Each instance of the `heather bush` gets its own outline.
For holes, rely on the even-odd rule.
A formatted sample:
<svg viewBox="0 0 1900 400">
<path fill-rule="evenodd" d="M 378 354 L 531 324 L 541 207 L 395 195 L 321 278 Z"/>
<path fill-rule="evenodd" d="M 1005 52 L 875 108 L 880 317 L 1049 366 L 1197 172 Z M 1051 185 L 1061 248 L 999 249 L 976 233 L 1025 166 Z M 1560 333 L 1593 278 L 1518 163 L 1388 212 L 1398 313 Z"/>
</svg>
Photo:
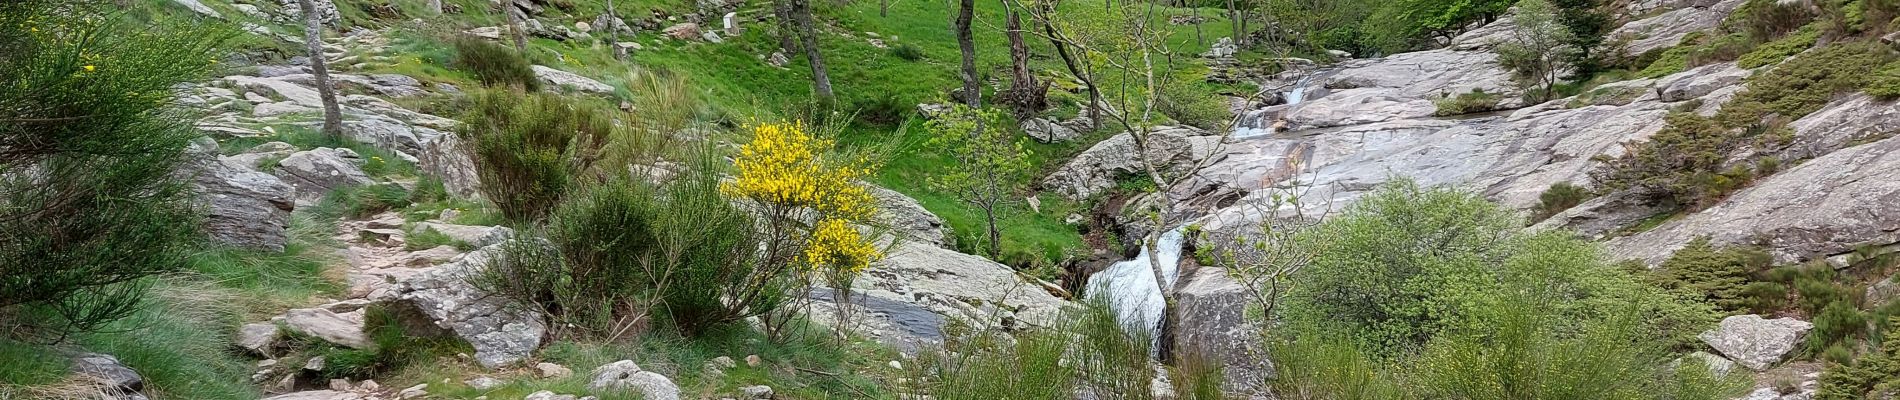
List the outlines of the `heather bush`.
<svg viewBox="0 0 1900 400">
<path fill-rule="evenodd" d="M 482 184 L 481 189 L 507 219 L 520 223 L 537 221 L 558 204 L 562 196 L 589 176 L 603 146 L 619 129 L 609 108 L 593 103 L 545 93 L 525 93 L 507 90 L 493 90 L 474 93 L 462 124 L 456 133 L 464 140 Z"/>
<path fill-rule="evenodd" d="M 1539 196 L 1539 203 L 1533 210 L 1531 221 L 1539 221 L 1580 204 L 1594 196 L 1592 192 L 1585 188 L 1566 182 L 1555 183 Z"/>
<path fill-rule="evenodd" d="M 504 46 L 476 37 L 462 36 L 452 41 L 455 51 L 455 57 L 452 63 L 455 68 L 472 74 L 487 87 L 511 87 L 528 91 L 539 90 L 540 84 L 527 59 Z"/>
</svg>

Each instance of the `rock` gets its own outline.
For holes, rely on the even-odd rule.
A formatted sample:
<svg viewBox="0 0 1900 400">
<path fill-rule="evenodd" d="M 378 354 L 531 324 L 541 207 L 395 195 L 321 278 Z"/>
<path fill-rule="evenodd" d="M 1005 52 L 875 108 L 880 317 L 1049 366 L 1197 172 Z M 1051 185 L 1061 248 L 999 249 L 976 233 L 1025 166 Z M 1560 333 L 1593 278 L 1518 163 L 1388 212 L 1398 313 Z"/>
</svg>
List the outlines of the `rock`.
<svg viewBox="0 0 1900 400">
<path fill-rule="evenodd" d="M 1634 192 L 1617 192 L 1596 197 L 1554 215 L 1532 226 L 1536 229 L 1569 229 L 1584 237 L 1595 239 L 1602 239 L 1624 228 L 1636 225 L 1661 213 L 1671 211 L 1667 206 L 1658 204 Z"/>
<path fill-rule="evenodd" d="M 1624 50 L 1630 55 L 1640 55 L 1644 53 L 1677 45 L 1685 37 L 1691 33 L 1709 30 L 1719 26 L 1733 11 L 1746 0 L 1722 0 L 1705 7 L 1690 7 L 1678 9 L 1647 18 L 1626 23 L 1608 34 L 1609 38 L 1628 40 Z"/>
<path fill-rule="evenodd" d="M 341 18 L 336 6 L 331 0 L 311 0 L 314 4 L 321 23 L 333 27 L 340 27 Z M 301 23 L 303 17 L 299 4 L 299 0 L 279 0 L 279 9 L 283 11 L 287 18 L 286 22 L 294 22 Z"/>
<path fill-rule="evenodd" d="M 1178 355 L 1190 355 L 1221 365 L 1223 375 L 1223 391 L 1231 395 L 1265 394 L 1267 389 L 1256 383 L 1266 382 L 1271 373 L 1271 363 L 1264 356 L 1266 349 L 1260 339 L 1260 327 L 1253 321 L 1248 320 L 1245 311 L 1252 303 L 1245 287 L 1228 275 L 1225 269 L 1213 267 L 1203 267 L 1194 271 L 1185 284 L 1176 291 L 1176 304 L 1172 309 L 1173 352 Z"/>
<path fill-rule="evenodd" d="M 183 173 L 190 174 L 193 188 L 205 214 L 204 229 L 213 241 L 234 246 L 276 252 L 283 252 L 287 237 L 290 215 L 295 206 L 292 198 L 294 191 L 293 187 L 274 176 L 257 171 L 242 163 L 220 158 L 216 155 L 217 144 L 208 138 L 200 138 L 192 144 L 190 160 L 183 168 Z"/>
<path fill-rule="evenodd" d="M 416 154 L 421 152 L 422 146 L 416 128 L 395 119 L 377 116 L 371 116 L 358 119 L 347 120 L 341 125 L 341 129 L 345 135 L 358 142 L 374 145 L 379 148 L 407 154 Z M 430 133 L 430 135 L 438 135 L 441 133 Z"/>
<path fill-rule="evenodd" d="M 73 358 L 72 371 L 77 374 L 89 377 L 97 381 L 106 389 L 125 394 L 142 397 L 136 393 L 143 391 L 143 378 L 137 372 L 121 363 L 117 358 L 110 355 L 95 353 L 82 353 Z"/>
<path fill-rule="evenodd" d="M 673 25 L 666 28 L 663 31 L 666 36 L 679 40 L 694 40 L 699 39 L 702 35 L 699 26 L 695 23 L 688 22 Z"/>
<path fill-rule="evenodd" d="M 610 94 L 614 92 L 614 88 L 596 80 L 568 72 L 540 65 L 530 66 L 539 80 L 551 86 L 568 88 L 584 92 L 602 94 Z"/>
<path fill-rule="evenodd" d="M 513 236 L 513 230 L 509 228 L 500 226 L 479 226 L 450 224 L 431 221 L 416 223 L 412 231 L 419 232 L 427 230 L 433 230 L 443 234 L 456 241 L 465 242 L 474 247 L 486 247 L 503 242 Z"/>
<path fill-rule="evenodd" d="M 261 356 L 271 356 L 276 345 L 281 336 L 281 331 L 278 325 L 271 323 L 249 323 L 240 327 L 236 342 L 239 347 Z"/>
<path fill-rule="evenodd" d="M 705 31 L 701 33 L 701 39 L 707 42 L 712 43 L 723 43 L 724 39 L 715 31 Z"/>
<path fill-rule="evenodd" d="M 315 391 L 305 391 L 278 395 L 266 398 L 263 400 L 372 400 L 368 395 L 330 390 L 319 390 Z"/>
<path fill-rule="evenodd" d="M 574 29 L 580 31 L 587 32 L 591 32 L 595 29 L 587 22 L 583 21 L 577 21 L 574 25 Z"/>
<path fill-rule="evenodd" d="M 478 377 L 463 381 L 470 388 L 479 391 L 487 391 L 501 386 L 506 383 L 496 378 L 488 377 Z"/>
<path fill-rule="evenodd" d="M 299 150 L 295 146 L 279 141 L 273 141 L 252 147 L 239 154 L 221 157 L 225 160 L 255 169 L 266 160 L 280 160 Z"/>
<path fill-rule="evenodd" d="M 1238 48 L 1231 37 L 1221 37 L 1213 44 L 1208 51 L 1201 54 L 1202 57 L 1211 59 L 1222 58 L 1231 58 L 1238 52 Z"/>
<path fill-rule="evenodd" d="M 1900 285 L 1895 282 L 1896 277 L 1887 277 L 1879 280 L 1873 283 L 1866 289 L 1865 296 L 1865 304 L 1870 304 L 1883 305 L 1895 298 L 1900 298 Z"/>
<path fill-rule="evenodd" d="M 246 4 L 238 3 L 232 5 L 240 12 L 255 19 L 267 19 L 270 17 L 262 11 L 259 7 L 251 4 Z"/>
<path fill-rule="evenodd" d="M 1075 200 L 1087 199 L 1114 187 L 1118 178 L 1125 175 L 1146 173 L 1132 135 L 1123 133 L 1098 143 L 1075 157 L 1044 179 L 1044 187 Z M 1172 173 L 1180 173 L 1193 166 L 1197 160 L 1210 156 L 1219 145 L 1222 138 L 1218 136 L 1207 136 L 1196 128 L 1163 126 L 1154 128 L 1148 135 L 1147 159 L 1156 164 L 1156 168 Z"/>
<path fill-rule="evenodd" d="M 1717 355 L 1701 351 L 1697 351 L 1685 357 L 1687 359 L 1694 359 L 1702 361 L 1707 367 L 1709 371 L 1717 377 L 1724 377 L 1732 370 L 1736 364 L 1732 361 Z"/>
<path fill-rule="evenodd" d="M 1733 62 L 1702 66 L 1686 71 L 1661 78 L 1656 86 L 1661 88 L 1661 100 L 1667 102 L 1679 102 L 1703 97 L 1719 89 L 1740 85 L 1745 79 L 1752 75 L 1752 71 L 1740 68 Z"/>
<path fill-rule="evenodd" d="M 1776 388 L 1769 387 L 1765 387 L 1763 388 L 1759 388 L 1745 396 L 1736 400 L 1777 400 L 1781 398 L 1781 395 Z"/>
<path fill-rule="evenodd" d="M 852 308 L 852 327 L 859 333 L 910 354 L 943 340 L 943 326 L 951 317 L 965 321 L 975 329 L 1023 329 L 1048 323 L 1060 309 L 1071 304 L 1042 289 L 1041 283 L 1026 281 L 1009 267 L 975 256 L 916 242 L 899 242 L 882 261 L 875 263 L 856 279 L 850 301 L 844 302 L 828 289 L 816 289 L 810 294 L 815 304 L 811 315 L 821 323 L 832 324 L 836 307 L 844 306 Z"/>
<path fill-rule="evenodd" d="M 952 245 L 953 239 L 947 231 L 943 220 L 923 207 L 915 200 L 898 192 L 876 186 L 869 186 L 872 196 L 878 200 L 879 221 L 889 227 L 894 235 L 900 238 L 946 248 Z"/>
<path fill-rule="evenodd" d="M 255 105 L 252 110 L 252 116 L 261 118 L 266 117 L 274 117 L 293 114 L 311 114 L 320 113 L 322 109 L 307 106 L 293 102 L 286 101 L 284 102 L 260 103 Z"/>
<path fill-rule="evenodd" d="M 279 162 L 275 175 L 295 188 L 299 200 L 311 200 L 318 199 L 334 190 L 347 187 L 373 184 L 375 181 L 362 171 L 360 165 L 366 161 L 349 149 L 327 147 L 294 153 Z"/>
<path fill-rule="evenodd" d="M 737 12 L 728 12 L 721 17 L 722 29 L 726 36 L 737 36 L 743 33 L 740 24 Z"/>
<path fill-rule="evenodd" d="M 595 370 L 588 389 L 597 391 L 604 390 L 627 389 L 637 390 L 643 394 L 643 400 L 680 400 L 680 389 L 670 379 L 657 373 L 641 370 L 637 364 L 630 360 L 623 360 L 604 365 Z"/>
<path fill-rule="evenodd" d="M 772 399 L 774 391 L 771 387 L 763 385 L 754 385 L 740 388 L 741 393 L 743 393 L 747 399 Z"/>
<path fill-rule="evenodd" d="M 484 292 L 470 283 L 469 278 L 488 266 L 489 262 L 506 244 L 494 244 L 473 251 L 450 263 L 433 268 L 402 281 L 399 300 L 415 308 L 437 326 L 449 330 L 470 344 L 476 351 L 475 358 L 482 367 L 493 369 L 512 364 L 528 358 L 539 347 L 546 329 L 544 316 L 530 308 Z"/>
<path fill-rule="evenodd" d="M 577 400 L 575 396 L 571 395 L 565 395 L 557 394 L 551 391 L 545 390 L 532 393 L 525 397 L 523 397 L 523 400 Z"/>
<path fill-rule="evenodd" d="M 304 308 L 285 311 L 283 323 L 285 328 L 293 332 L 316 337 L 330 343 L 357 349 L 369 348 L 372 344 L 365 333 L 364 314 L 361 310 L 339 313 L 323 308 Z"/>
<path fill-rule="evenodd" d="M 491 40 L 501 40 L 503 35 L 503 28 L 496 26 L 491 26 L 487 27 L 479 27 L 467 30 L 464 33 L 474 36 Z"/>
<path fill-rule="evenodd" d="M 302 367 L 303 370 L 312 371 L 323 371 L 327 365 L 327 359 L 323 356 L 317 356 L 307 359 Z M 286 376 L 287 379 L 294 379 L 294 376 Z"/>
<path fill-rule="evenodd" d="M 1023 121 L 1020 128 L 1028 135 L 1043 143 L 1052 143 L 1068 141 L 1081 136 L 1080 132 L 1063 125 L 1054 123 L 1046 119 L 1038 117 Z"/>
<path fill-rule="evenodd" d="M 545 378 L 560 378 L 572 375 L 572 370 L 564 366 L 558 364 L 542 362 L 535 365 L 540 377 Z"/>
<path fill-rule="evenodd" d="M 213 18 L 223 18 L 220 13 L 196 0 L 172 0 L 176 3 L 181 5 L 194 12 Z"/>
<path fill-rule="evenodd" d="M 1740 315 L 1725 318 L 1718 328 L 1702 333 L 1699 337 L 1712 348 L 1743 366 L 1758 371 L 1763 371 L 1779 362 L 1791 351 L 1801 344 L 1802 340 L 1813 325 L 1809 323 L 1791 318 L 1765 319 L 1758 315 Z"/>
<path fill-rule="evenodd" d="M 420 170 L 441 180 L 448 191 L 459 196 L 471 198 L 479 196 L 480 180 L 475 166 L 458 135 L 446 134 L 423 140 L 422 149 L 417 155 L 418 159 L 417 165 Z"/>
<path fill-rule="evenodd" d="M 428 384 L 419 384 L 414 386 L 403 389 L 398 392 L 398 398 L 404 400 L 420 398 L 428 394 L 426 391 Z"/>
<path fill-rule="evenodd" d="M 768 66 L 769 65 L 782 68 L 790 62 L 785 53 L 781 51 L 774 51 L 767 59 Z"/>
<path fill-rule="evenodd" d="M 748 355 L 745 359 L 745 363 L 750 367 L 756 367 L 761 366 L 762 360 L 758 355 L 754 354 L 755 355 Z"/>
</svg>

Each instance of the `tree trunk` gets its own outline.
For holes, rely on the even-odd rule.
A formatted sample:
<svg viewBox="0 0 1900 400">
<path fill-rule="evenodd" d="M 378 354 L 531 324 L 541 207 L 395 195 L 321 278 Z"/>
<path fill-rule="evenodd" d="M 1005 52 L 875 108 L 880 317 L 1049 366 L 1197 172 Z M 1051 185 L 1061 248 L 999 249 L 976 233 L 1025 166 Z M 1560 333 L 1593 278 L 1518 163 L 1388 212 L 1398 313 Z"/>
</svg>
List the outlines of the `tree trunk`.
<svg viewBox="0 0 1900 400">
<path fill-rule="evenodd" d="M 1227 10 L 1231 20 L 1232 35 L 1232 39 L 1236 46 L 1240 45 L 1244 39 L 1243 33 L 1244 31 L 1244 19 L 1241 15 L 1239 9 L 1236 5 L 1236 0 L 1226 0 Z"/>
<path fill-rule="evenodd" d="M 604 20 L 608 26 L 595 28 L 605 28 L 608 33 L 608 43 L 613 50 L 613 54 L 616 59 L 624 61 L 628 55 L 625 49 L 621 48 L 618 44 L 618 33 L 620 21 L 615 13 L 614 4 L 613 0 L 607 0 L 606 5 L 606 17 Z"/>
<path fill-rule="evenodd" d="M 428 5 L 429 9 L 436 15 L 442 15 L 443 11 L 442 0 L 429 0 Z"/>
<path fill-rule="evenodd" d="M 888 17 L 889 0 L 879 0 L 879 5 L 880 17 Z"/>
<path fill-rule="evenodd" d="M 1089 92 L 1090 96 L 1090 106 L 1087 110 L 1091 128 L 1100 126 L 1101 118 L 1100 114 L 1102 99 L 1101 92 L 1087 72 L 1082 70 L 1073 56 L 1068 50 L 1068 45 L 1060 39 L 1055 28 L 1045 20 L 1043 26 L 1048 38 L 1066 67 L 1076 78 L 1082 82 Z M 1044 13 L 1052 12 L 1052 9 L 1044 9 Z"/>
<path fill-rule="evenodd" d="M 834 100 L 835 96 L 818 44 L 818 38 L 809 0 L 790 0 L 794 19 L 803 40 L 801 45 L 804 49 L 809 64 L 811 68 L 815 94 L 826 101 Z"/>
<path fill-rule="evenodd" d="M 335 138 L 342 138 L 340 109 L 329 76 L 321 39 L 323 28 L 321 18 L 312 0 L 299 0 L 299 6 L 302 12 L 306 29 L 305 42 L 309 56 L 314 84 L 319 94 L 324 113 L 324 118 L 321 131 L 324 135 Z"/>
<path fill-rule="evenodd" d="M 781 50 L 794 53 L 800 50 L 799 29 L 793 16 L 791 0 L 774 0 L 772 5 L 774 14 L 778 21 L 779 39 Z"/>
<path fill-rule="evenodd" d="M 1006 23 L 1006 35 L 1009 41 L 1012 59 L 1012 80 L 1011 95 L 1004 100 L 1013 104 L 1018 118 L 1023 119 L 1032 117 L 1046 108 L 1045 95 L 1046 89 L 1037 82 L 1029 66 L 1030 53 L 1023 36 L 1020 11 L 1010 7 L 1009 0 L 1003 0 L 1008 13 L 1008 19 Z"/>
<path fill-rule="evenodd" d="M 964 102 L 974 109 L 980 107 L 981 95 L 975 63 L 975 49 L 971 26 L 973 19 L 974 0 L 959 0 L 959 8 L 954 27 L 961 54 L 961 68 L 960 72 L 963 83 L 962 92 Z"/>
<path fill-rule="evenodd" d="M 518 53 L 525 57 L 526 55 L 526 34 L 523 28 L 521 20 L 514 13 L 514 6 L 511 0 L 503 2 L 501 10 L 505 16 L 509 26 L 514 46 Z"/>
</svg>

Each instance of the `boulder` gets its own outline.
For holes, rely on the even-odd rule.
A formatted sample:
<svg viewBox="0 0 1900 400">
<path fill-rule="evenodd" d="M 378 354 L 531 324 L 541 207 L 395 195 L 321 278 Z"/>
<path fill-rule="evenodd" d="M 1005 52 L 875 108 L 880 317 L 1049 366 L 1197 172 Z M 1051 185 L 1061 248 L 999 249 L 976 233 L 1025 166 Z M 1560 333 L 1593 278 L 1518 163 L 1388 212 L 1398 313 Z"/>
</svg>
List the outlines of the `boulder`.
<svg viewBox="0 0 1900 400">
<path fill-rule="evenodd" d="M 1260 340 L 1258 324 L 1248 319 L 1244 312 L 1252 303 L 1246 287 L 1234 279 L 1223 268 L 1203 267 L 1194 271 L 1185 284 L 1176 291 L 1175 305 L 1172 309 L 1172 352 L 1179 356 L 1196 356 L 1207 362 L 1217 363 L 1222 367 L 1224 391 L 1230 395 L 1265 394 L 1266 389 L 1257 383 L 1265 381 L 1271 374 L 1271 364 L 1266 357 L 1264 344 Z"/>
<path fill-rule="evenodd" d="M 702 36 L 700 27 L 696 23 L 686 22 L 669 26 L 663 30 L 665 35 L 674 39 L 683 40 L 698 40 Z"/>
<path fill-rule="evenodd" d="M 546 390 L 542 390 L 530 394 L 524 397 L 523 400 L 577 400 L 577 397 L 573 395 L 558 394 L 554 392 Z"/>
<path fill-rule="evenodd" d="M 448 191 L 459 196 L 471 198 L 479 196 L 480 179 L 473 161 L 459 136 L 454 134 L 445 134 L 426 139 L 421 143 L 422 149 L 417 155 L 418 159 L 417 165 L 420 170 L 441 180 Z"/>
<path fill-rule="evenodd" d="M 1146 174 L 1139 148 L 1130 134 L 1123 133 L 1100 142 L 1081 153 L 1043 180 L 1043 186 L 1055 192 L 1076 200 L 1087 199 L 1114 187 L 1118 179 L 1125 176 Z M 1221 136 L 1206 136 L 1204 131 L 1189 127 L 1161 126 L 1148 133 L 1147 160 L 1166 173 L 1179 174 L 1194 166 L 1197 161 L 1213 155 L 1222 140 Z"/>
<path fill-rule="evenodd" d="M 115 357 L 110 355 L 97 353 L 81 353 L 74 357 L 72 369 L 74 373 L 89 377 L 101 384 L 104 389 L 133 398 L 144 399 L 143 395 L 138 393 L 143 390 L 143 378 L 138 372 L 124 365 Z"/>
<path fill-rule="evenodd" d="M 567 88 L 584 92 L 602 94 L 610 94 L 614 92 L 614 88 L 596 80 L 568 72 L 540 65 L 530 66 L 538 79 L 551 86 Z"/>
<path fill-rule="evenodd" d="M 953 317 L 979 329 L 1021 329 L 1050 323 L 1060 309 L 1072 304 L 1051 294 L 1046 283 L 1025 279 L 1009 267 L 980 257 L 917 242 L 899 242 L 882 261 L 873 264 L 854 281 L 850 300 L 844 301 L 829 289 L 819 288 L 810 293 L 815 304 L 810 316 L 825 324 L 835 324 L 835 312 L 839 306 L 852 310 L 850 328 L 865 336 L 894 347 L 904 353 L 914 353 L 943 340 L 943 325 Z"/>
<path fill-rule="evenodd" d="M 486 368 L 495 369 L 525 360 L 538 348 L 547 329 L 544 316 L 531 308 L 485 292 L 473 285 L 469 280 L 487 267 L 489 262 L 496 257 L 506 244 L 494 244 L 473 251 L 452 262 L 422 272 L 403 281 L 398 300 L 412 306 L 438 327 L 449 330 L 472 346 L 478 363 Z"/>
<path fill-rule="evenodd" d="M 1780 361 L 1800 344 L 1813 325 L 1809 323 L 1791 318 L 1765 319 L 1758 315 L 1740 315 L 1725 318 L 1717 328 L 1700 334 L 1700 338 L 1718 352 L 1744 366 L 1757 371 L 1764 371 Z"/>
<path fill-rule="evenodd" d="M 942 219 L 922 206 L 915 200 L 898 192 L 880 187 L 870 186 L 870 193 L 878 200 L 880 222 L 888 226 L 895 235 L 903 239 L 946 248 L 954 244 Z"/>
<path fill-rule="evenodd" d="M 1055 123 L 1043 118 L 1032 118 L 1022 122 L 1021 128 L 1026 134 L 1043 143 L 1052 143 L 1068 141 L 1080 137 L 1081 133 L 1064 125 Z"/>
<path fill-rule="evenodd" d="M 174 2 L 183 6 L 192 11 L 202 15 L 214 18 L 222 18 L 221 14 L 197 0 L 173 0 Z"/>
<path fill-rule="evenodd" d="M 365 331 L 365 316 L 363 310 L 358 310 L 340 313 L 324 308 L 289 309 L 283 316 L 283 324 L 285 328 L 297 333 L 318 338 L 333 344 L 358 349 L 369 348 L 372 344 Z"/>
<path fill-rule="evenodd" d="M 292 186 L 271 175 L 256 171 L 244 162 L 221 158 L 216 154 L 217 144 L 208 138 L 200 138 L 193 143 L 191 161 L 183 169 L 185 173 L 190 174 L 193 187 L 205 213 L 204 229 L 214 241 L 233 246 L 277 252 L 282 251 L 286 243 L 291 211 L 295 208 L 292 198 L 294 191 Z"/>
<path fill-rule="evenodd" d="M 1896 276 L 1881 279 L 1871 284 L 1865 291 L 1865 304 L 1874 305 L 1883 305 L 1896 298 L 1900 298 L 1900 283 L 1896 283 L 1895 279 L 1900 277 Z"/>
<path fill-rule="evenodd" d="M 375 183 L 360 167 L 365 161 L 355 152 L 346 148 L 329 148 L 325 147 L 294 153 L 280 161 L 275 175 L 295 188 L 298 200 L 311 200 L 318 199 L 336 189 Z"/>
<path fill-rule="evenodd" d="M 597 391 L 608 390 L 636 390 L 643 394 L 643 400 L 680 400 L 680 388 L 670 379 L 655 372 L 642 370 L 637 364 L 630 360 L 622 360 L 601 366 L 594 370 L 589 389 Z"/>
<path fill-rule="evenodd" d="M 1701 351 L 1697 351 L 1685 356 L 1684 360 L 1694 360 L 1703 362 L 1711 373 L 1718 377 L 1724 377 L 1732 370 L 1736 364 L 1732 361 L 1717 355 Z"/>
<path fill-rule="evenodd" d="M 1654 50 L 1663 49 L 1677 45 L 1685 37 L 1692 33 L 1717 28 L 1730 14 L 1746 0 L 1722 0 L 1705 6 L 1696 6 L 1680 8 L 1657 15 L 1627 23 L 1610 32 L 1607 37 L 1628 41 L 1624 49 L 1628 55 L 1640 55 Z"/>
<path fill-rule="evenodd" d="M 332 0 L 311 0 L 314 4 L 321 23 L 333 27 L 341 27 L 341 16 Z M 287 18 L 285 22 L 301 22 L 303 17 L 299 4 L 299 0 L 279 0 L 279 6 Z"/>
<path fill-rule="evenodd" d="M 752 399 L 765 400 L 773 398 L 774 391 L 770 386 L 760 385 L 749 386 L 741 387 L 740 390 L 746 399 Z"/>
<path fill-rule="evenodd" d="M 373 397 L 363 394 L 331 390 L 316 390 L 314 391 L 305 391 L 282 394 L 265 398 L 264 400 L 371 400 Z"/>
<path fill-rule="evenodd" d="M 271 356 L 278 341 L 282 336 L 280 328 L 276 323 L 248 323 L 239 328 L 236 342 L 238 346 L 254 354 L 267 357 Z"/>
<path fill-rule="evenodd" d="M 1753 71 L 1740 68 L 1732 62 L 1701 66 L 1659 79 L 1657 86 L 1660 90 L 1661 100 L 1667 102 L 1679 102 L 1703 97 L 1720 89 L 1739 85 L 1747 78 L 1752 75 Z"/>
</svg>

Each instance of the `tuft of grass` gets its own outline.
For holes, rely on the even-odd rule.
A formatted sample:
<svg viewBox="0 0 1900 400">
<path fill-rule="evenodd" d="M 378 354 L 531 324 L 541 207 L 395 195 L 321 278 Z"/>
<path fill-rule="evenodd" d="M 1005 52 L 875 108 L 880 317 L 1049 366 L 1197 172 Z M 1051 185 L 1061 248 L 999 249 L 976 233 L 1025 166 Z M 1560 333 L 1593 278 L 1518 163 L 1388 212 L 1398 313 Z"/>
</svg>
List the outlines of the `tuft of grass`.
<svg viewBox="0 0 1900 400">
<path fill-rule="evenodd" d="M 410 251 L 417 251 L 435 248 L 441 246 L 451 246 L 463 251 L 473 250 L 473 246 L 466 242 L 455 239 L 432 228 L 426 228 L 421 231 L 415 232 L 405 237 L 404 249 Z"/>
<path fill-rule="evenodd" d="M 1500 99 L 1498 95 L 1485 92 L 1481 89 L 1474 89 L 1470 92 L 1459 94 L 1455 96 L 1449 96 L 1433 101 L 1437 108 L 1433 115 L 1442 116 L 1453 116 L 1497 110 Z"/>
</svg>

